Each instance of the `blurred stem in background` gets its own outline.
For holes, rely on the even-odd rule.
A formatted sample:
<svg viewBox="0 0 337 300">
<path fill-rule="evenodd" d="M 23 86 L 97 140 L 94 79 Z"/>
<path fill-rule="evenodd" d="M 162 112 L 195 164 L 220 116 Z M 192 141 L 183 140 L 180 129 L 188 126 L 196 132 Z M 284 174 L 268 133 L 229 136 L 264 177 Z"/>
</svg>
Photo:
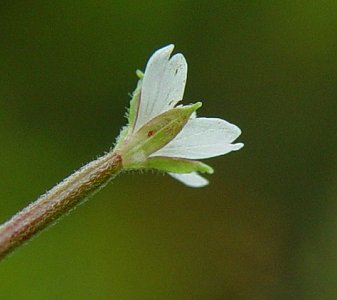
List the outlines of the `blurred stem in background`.
<svg viewBox="0 0 337 300">
<path fill-rule="evenodd" d="M 16 248 L 28 240 L 37 233 L 44 229 L 84 200 L 98 190 L 103 187 L 121 171 L 122 167 L 122 161 L 119 155 L 111 151 L 84 166 L 64 180 L 14 216 L 0 227 L 0 260 Z"/>
</svg>

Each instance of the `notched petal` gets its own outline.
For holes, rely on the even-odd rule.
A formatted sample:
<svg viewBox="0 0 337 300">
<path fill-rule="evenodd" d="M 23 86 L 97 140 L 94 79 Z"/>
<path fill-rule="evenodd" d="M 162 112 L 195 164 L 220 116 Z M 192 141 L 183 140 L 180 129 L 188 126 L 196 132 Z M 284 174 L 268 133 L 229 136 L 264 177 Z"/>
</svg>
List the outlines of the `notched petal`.
<svg viewBox="0 0 337 300">
<path fill-rule="evenodd" d="M 174 47 L 172 44 L 156 51 L 149 60 L 146 67 L 143 79 L 142 97 L 139 108 L 139 113 L 135 127 L 136 130 L 143 126 L 146 122 L 160 114 L 174 107 L 183 97 L 187 75 L 187 63 L 183 55 L 179 53 L 169 58 L 172 52 Z"/>
<path fill-rule="evenodd" d="M 242 143 L 234 144 L 231 143 L 240 135 L 241 131 L 238 127 L 224 120 L 216 118 L 191 118 L 181 132 L 168 144 L 157 152 L 154 154 L 159 156 L 180 157 L 190 159 L 203 159 L 226 154 L 232 151 L 239 150 L 243 145 Z"/>
</svg>

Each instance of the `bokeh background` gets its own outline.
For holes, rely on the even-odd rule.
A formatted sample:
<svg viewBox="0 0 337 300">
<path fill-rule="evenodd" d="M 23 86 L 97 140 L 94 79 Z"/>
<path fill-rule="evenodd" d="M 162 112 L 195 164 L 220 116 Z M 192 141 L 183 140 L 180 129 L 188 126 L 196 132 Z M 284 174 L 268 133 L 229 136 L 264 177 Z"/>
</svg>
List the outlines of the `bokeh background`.
<svg viewBox="0 0 337 300">
<path fill-rule="evenodd" d="M 86 203 L 16 252 L 0 264 L 0 299 L 336 299 L 337 295 L 337 100 L 337 1 L 130 1 L 94 0 L 68 1 L 1 1 L 0 11 L 0 222 L 4 221 L 74 170 L 110 148 L 120 128 L 126 121 L 123 115 L 136 82 L 135 69 L 143 69 L 148 58 L 154 50 L 169 43 L 175 43 L 177 51 L 183 52 L 189 62 L 189 76 L 185 94 L 186 102 L 205 101 L 200 115 L 222 117 L 239 126 L 243 132 L 239 140 L 245 143 L 244 150 L 206 161 L 217 169 L 208 187 L 201 189 L 188 188 L 166 176 L 158 174 L 124 174 Z"/>
</svg>

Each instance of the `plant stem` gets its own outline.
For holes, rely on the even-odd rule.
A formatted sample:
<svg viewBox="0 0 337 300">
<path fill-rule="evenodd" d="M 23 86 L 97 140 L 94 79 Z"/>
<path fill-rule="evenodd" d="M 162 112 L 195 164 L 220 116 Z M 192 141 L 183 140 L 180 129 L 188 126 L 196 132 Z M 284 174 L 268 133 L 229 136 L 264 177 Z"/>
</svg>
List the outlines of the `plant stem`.
<svg viewBox="0 0 337 300">
<path fill-rule="evenodd" d="M 86 198 L 104 186 L 122 170 L 122 161 L 121 156 L 113 152 L 109 152 L 84 166 L 47 192 L 41 196 L 34 202 L 15 215 L 0 227 L 0 260 L 16 248 L 24 243 L 37 233 L 44 229 L 60 217 L 64 215 Z"/>
</svg>

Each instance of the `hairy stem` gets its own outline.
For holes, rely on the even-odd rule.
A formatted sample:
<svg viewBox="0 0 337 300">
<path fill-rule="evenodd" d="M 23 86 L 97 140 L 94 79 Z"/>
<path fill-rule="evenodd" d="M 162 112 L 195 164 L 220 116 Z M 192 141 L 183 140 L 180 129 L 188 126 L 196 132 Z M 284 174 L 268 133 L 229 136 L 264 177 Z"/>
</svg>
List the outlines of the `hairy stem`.
<svg viewBox="0 0 337 300">
<path fill-rule="evenodd" d="M 64 180 L 14 216 L 0 227 L 0 260 L 16 248 L 24 243 L 37 233 L 45 228 L 59 218 L 64 215 L 87 197 L 100 189 L 120 172 L 122 168 L 122 161 L 121 156 L 113 152 L 109 152 L 84 166 Z"/>
</svg>

